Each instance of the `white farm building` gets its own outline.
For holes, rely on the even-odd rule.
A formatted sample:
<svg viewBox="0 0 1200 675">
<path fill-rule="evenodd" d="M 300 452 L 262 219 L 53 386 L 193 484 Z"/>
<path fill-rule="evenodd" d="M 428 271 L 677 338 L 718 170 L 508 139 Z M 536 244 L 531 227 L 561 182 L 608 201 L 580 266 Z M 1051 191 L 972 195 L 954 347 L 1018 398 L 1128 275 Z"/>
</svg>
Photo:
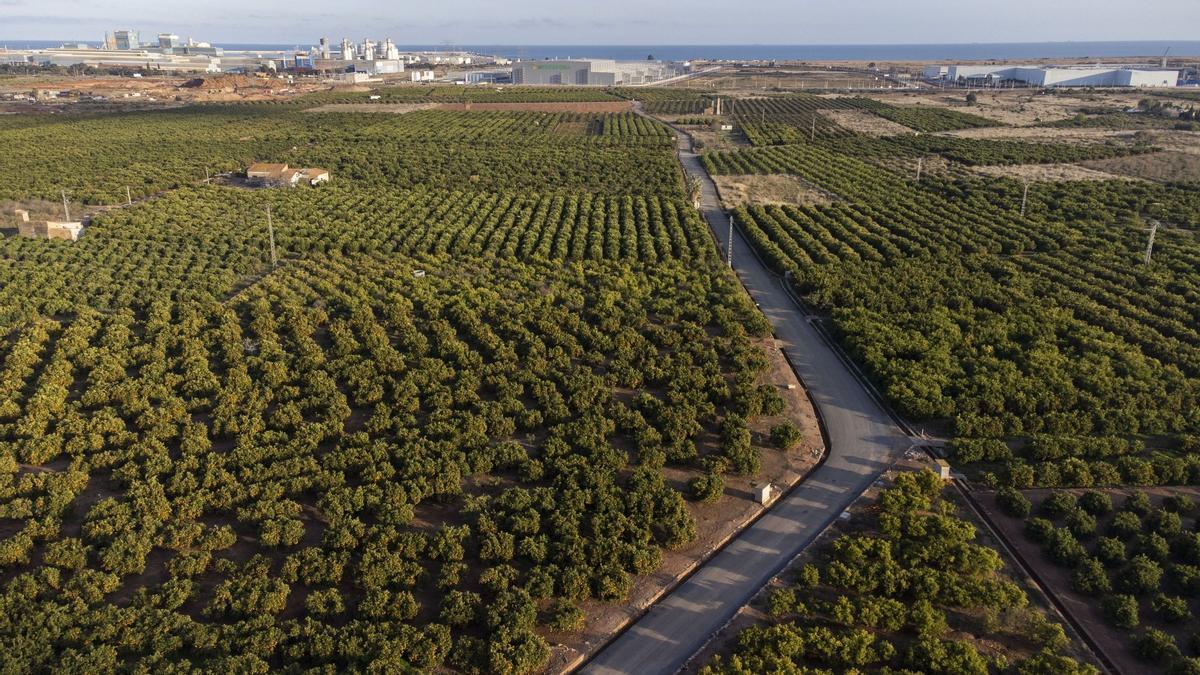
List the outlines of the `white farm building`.
<svg viewBox="0 0 1200 675">
<path fill-rule="evenodd" d="M 922 73 L 928 79 L 943 79 L 949 83 L 973 86 L 998 86 L 1010 83 L 1039 87 L 1176 87 L 1179 80 L 1179 70 L 1144 69 L 1116 66 L 1086 67 L 951 65 L 927 67 Z"/>
</svg>

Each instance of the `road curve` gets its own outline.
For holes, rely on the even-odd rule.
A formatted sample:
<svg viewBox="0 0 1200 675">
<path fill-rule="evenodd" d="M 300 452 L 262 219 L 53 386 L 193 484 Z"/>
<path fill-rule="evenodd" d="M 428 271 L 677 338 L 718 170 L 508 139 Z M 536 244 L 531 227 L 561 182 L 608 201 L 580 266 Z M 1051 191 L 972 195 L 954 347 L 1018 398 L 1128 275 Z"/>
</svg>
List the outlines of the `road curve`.
<svg viewBox="0 0 1200 675">
<path fill-rule="evenodd" d="M 806 546 L 912 444 L 910 440 L 831 349 L 783 287 L 779 279 L 762 264 L 739 231 L 734 230 L 733 263 L 740 280 L 771 323 L 784 351 L 813 399 L 824 422 L 830 447 L 826 461 L 766 513 L 586 663 L 580 672 L 592 675 L 632 674 L 643 675 L 676 673 L 743 605 Z M 692 148 L 690 137 L 679 131 L 679 158 L 686 172 L 701 179 L 703 212 L 725 256 L 730 221 L 720 203 L 716 187 Z"/>
</svg>

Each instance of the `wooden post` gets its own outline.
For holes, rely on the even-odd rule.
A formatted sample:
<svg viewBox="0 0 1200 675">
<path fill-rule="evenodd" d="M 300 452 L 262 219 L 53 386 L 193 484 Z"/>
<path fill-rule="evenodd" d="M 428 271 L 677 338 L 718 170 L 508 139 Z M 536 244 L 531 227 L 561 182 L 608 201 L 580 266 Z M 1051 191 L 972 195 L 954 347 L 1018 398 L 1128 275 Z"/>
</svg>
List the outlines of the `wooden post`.
<svg viewBox="0 0 1200 675">
<path fill-rule="evenodd" d="M 269 235 L 269 239 L 271 262 L 273 269 L 277 267 L 277 261 L 275 245 L 273 233 L 273 228 L 270 204 L 267 204 L 267 215 Z"/>
</svg>

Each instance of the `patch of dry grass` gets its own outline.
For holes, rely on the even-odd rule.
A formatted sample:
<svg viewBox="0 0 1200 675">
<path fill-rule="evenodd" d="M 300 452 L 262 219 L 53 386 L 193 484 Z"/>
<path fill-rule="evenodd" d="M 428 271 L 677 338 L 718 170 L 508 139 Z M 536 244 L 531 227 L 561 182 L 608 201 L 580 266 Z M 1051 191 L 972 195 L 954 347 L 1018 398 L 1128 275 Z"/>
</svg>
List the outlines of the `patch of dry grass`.
<svg viewBox="0 0 1200 675">
<path fill-rule="evenodd" d="M 826 204 L 832 201 L 829 196 L 808 185 L 796 177 L 785 175 L 740 175 L 736 176 L 713 176 L 719 189 L 723 202 L 728 209 L 743 205 L 769 205 L 773 204 L 796 205 Z"/>
</svg>

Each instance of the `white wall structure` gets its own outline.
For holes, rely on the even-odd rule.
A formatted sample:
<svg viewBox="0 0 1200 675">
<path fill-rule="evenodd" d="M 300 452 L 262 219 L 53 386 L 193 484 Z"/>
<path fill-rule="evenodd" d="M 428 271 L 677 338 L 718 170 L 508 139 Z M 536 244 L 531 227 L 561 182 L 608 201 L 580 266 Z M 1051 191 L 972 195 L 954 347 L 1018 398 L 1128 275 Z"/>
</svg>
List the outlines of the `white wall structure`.
<svg viewBox="0 0 1200 675">
<path fill-rule="evenodd" d="M 944 77 L 949 82 L 987 85 L 1013 81 L 1040 87 L 1071 87 L 1076 86 L 1099 87 L 1176 87 L 1179 79 L 1179 70 L 1157 70 L 1120 67 L 1069 67 L 952 65 L 945 68 Z M 922 71 L 926 79 L 939 79 L 942 66 L 933 66 Z"/>
<path fill-rule="evenodd" d="M 513 64 L 513 84 L 568 85 L 596 85 L 603 86 L 645 84 L 672 77 L 680 73 L 680 69 L 671 64 L 655 61 L 618 61 L 610 59 L 576 59 L 572 60 L 553 60 L 521 61 Z"/>
</svg>

